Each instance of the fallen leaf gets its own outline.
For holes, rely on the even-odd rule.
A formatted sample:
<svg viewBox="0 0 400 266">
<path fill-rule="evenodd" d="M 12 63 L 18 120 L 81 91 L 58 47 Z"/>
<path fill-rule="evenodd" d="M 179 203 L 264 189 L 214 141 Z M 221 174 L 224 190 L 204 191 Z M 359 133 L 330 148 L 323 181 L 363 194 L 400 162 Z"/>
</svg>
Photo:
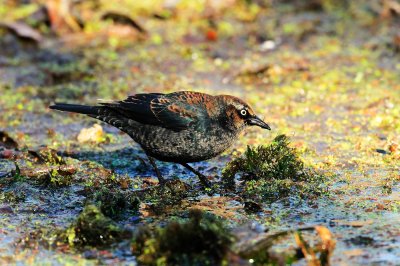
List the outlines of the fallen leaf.
<svg viewBox="0 0 400 266">
<path fill-rule="evenodd" d="M 77 138 L 78 142 L 82 143 L 89 142 L 93 142 L 97 143 L 101 142 L 104 138 L 104 132 L 101 126 L 102 125 L 96 124 L 89 128 L 85 128 L 81 130 Z"/>
<path fill-rule="evenodd" d="M 207 30 L 206 35 L 206 39 L 209 41 L 216 41 L 218 39 L 218 35 L 216 30 L 212 29 L 208 29 L 210 30 Z"/>
<path fill-rule="evenodd" d="M 53 31 L 60 35 L 71 32 L 77 32 L 81 31 L 81 26 L 78 22 L 76 18 L 72 16 L 71 11 L 71 1 L 53 0 L 46 0 L 46 7 L 51 26 Z"/>
<path fill-rule="evenodd" d="M 39 31 L 38 31 L 27 24 L 23 22 L 0 22 L 0 27 L 8 29 L 10 31 L 18 37 L 31 40 L 37 43 L 41 42 L 43 38 Z"/>
<path fill-rule="evenodd" d="M 321 265 L 329 265 L 330 259 L 336 246 L 336 242 L 334 239 L 332 234 L 329 229 L 323 226 L 315 226 L 315 229 L 320 237 L 322 241 L 320 248 L 320 254 L 319 259 L 321 263 Z"/>
<path fill-rule="evenodd" d="M 111 20 L 114 22 L 119 24 L 128 25 L 134 28 L 138 31 L 143 34 L 147 34 L 147 32 L 138 22 L 134 20 L 130 17 L 126 15 L 120 13 L 112 12 L 108 12 L 104 14 L 103 14 L 101 18 L 101 19 L 106 20 Z"/>
<path fill-rule="evenodd" d="M 373 220 L 357 221 L 353 221 L 337 220 L 333 220 L 331 221 L 339 225 L 349 226 L 356 227 L 361 227 L 367 225 L 373 224 L 374 222 Z"/>
<path fill-rule="evenodd" d="M 395 153 L 398 149 L 398 144 L 397 143 L 393 143 L 389 146 L 389 150 L 391 153 Z"/>
<path fill-rule="evenodd" d="M 364 253 L 365 252 L 361 249 L 352 249 L 354 250 L 349 250 L 343 251 L 343 254 L 350 257 L 359 256 L 363 255 Z"/>
</svg>

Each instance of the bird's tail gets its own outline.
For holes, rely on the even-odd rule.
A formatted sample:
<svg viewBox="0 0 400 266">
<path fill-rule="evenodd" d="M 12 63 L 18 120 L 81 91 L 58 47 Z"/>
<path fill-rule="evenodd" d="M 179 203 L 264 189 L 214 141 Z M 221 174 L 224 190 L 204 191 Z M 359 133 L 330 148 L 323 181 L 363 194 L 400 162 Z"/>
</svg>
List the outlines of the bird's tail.
<svg viewBox="0 0 400 266">
<path fill-rule="evenodd" d="M 89 106 L 73 104 L 59 103 L 55 103 L 55 104 L 48 107 L 51 109 L 53 109 L 63 111 L 78 113 L 82 114 L 93 115 L 97 115 L 99 111 L 100 106 Z"/>
</svg>

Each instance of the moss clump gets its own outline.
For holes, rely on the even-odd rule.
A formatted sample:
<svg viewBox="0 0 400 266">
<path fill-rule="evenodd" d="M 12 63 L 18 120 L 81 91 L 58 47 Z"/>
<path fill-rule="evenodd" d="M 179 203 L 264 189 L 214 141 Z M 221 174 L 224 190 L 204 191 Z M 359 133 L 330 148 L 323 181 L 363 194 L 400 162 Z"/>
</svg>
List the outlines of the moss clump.
<svg viewBox="0 0 400 266">
<path fill-rule="evenodd" d="M 106 246 L 126 238 L 130 237 L 130 232 L 122 230 L 113 220 L 103 215 L 99 208 L 93 205 L 87 205 L 74 223 L 71 224 L 66 230 L 59 234 L 59 239 L 73 247 L 94 246 Z"/>
<path fill-rule="evenodd" d="M 297 151 L 289 146 L 290 142 L 288 137 L 284 135 L 278 135 L 269 146 L 259 146 L 256 148 L 249 147 L 243 156 L 235 159 L 226 166 L 223 172 L 223 176 L 228 185 L 233 186 L 235 175 L 242 172 L 242 179 L 245 181 L 241 191 L 244 197 L 256 200 L 272 202 L 288 196 L 297 196 L 303 198 L 311 196 L 323 194 L 327 192 L 326 181 L 328 179 L 311 168 L 306 167 L 300 158 Z"/>
<path fill-rule="evenodd" d="M 51 149 L 47 147 L 41 147 L 40 149 L 36 150 L 30 150 L 29 149 L 28 154 L 24 155 L 27 157 L 31 157 L 33 163 L 37 163 L 51 165 L 64 165 L 66 164 L 65 160 L 62 156 L 58 155 L 56 150 Z"/>
<path fill-rule="evenodd" d="M 118 189 L 114 189 L 104 188 L 97 193 L 94 198 L 96 205 L 98 205 L 102 213 L 107 217 L 116 218 L 120 216 L 125 212 L 134 212 L 138 211 L 140 202 L 138 198 L 131 193 L 124 193 Z"/>
<path fill-rule="evenodd" d="M 187 198 L 190 194 L 190 186 L 184 182 L 177 179 L 173 179 L 171 180 L 167 180 L 165 184 L 161 186 L 155 187 L 154 189 L 148 190 L 142 198 L 146 202 L 148 207 L 156 214 L 162 214 L 168 209 L 174 206 L 180 206 L 183 199 Z"/>
<path fill-rule="evenodd" d="M 152 231 L 148 228 L 143 228 L 139 230 L 134 239 L 132 246 L 133 253 L 137 255 L 138 263 L 144 265 L 221 265 L 227 255 L 234 238 L 225 227 L 222 221 L 210 214 L 202 212 L 199 210 L 192 210 L 189 214 L 189 220 L 183 223 L 175 222 L 171 222 L 164 228 L 160 228 Z"/>
<path fill-rule="evenodd" d="M 4 203 L 17 204 L 21 202 L 24 202 L 26 198 L 26 194 L 24 192 L 20 192 L 13 190 L 9 191 L 0 191 L 0 203 Z"/>
</svg>

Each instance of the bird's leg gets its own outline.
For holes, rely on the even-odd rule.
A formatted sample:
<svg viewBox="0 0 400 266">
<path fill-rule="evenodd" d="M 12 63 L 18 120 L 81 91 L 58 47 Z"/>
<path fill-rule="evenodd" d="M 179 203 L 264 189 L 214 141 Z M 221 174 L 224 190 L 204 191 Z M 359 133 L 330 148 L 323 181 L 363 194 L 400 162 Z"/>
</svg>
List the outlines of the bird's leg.
<svg viewBox="0 0 400 266">
<path fill-rule="evenodd" d="M 158 180 L 161 185 L 165 183 L 166 180 L 165 180 L 161 174 L 161 173 L 157 167 L 157 166 L 153 158 L 150 156 L 146 154 L 148 158 L 150 163 L 153 167 L 156 173 Z"/>
<path fill-rule="evenodd" d="M 210 183 L 207 179 L 206 176 L 205 176 L 186 163 L 181 163 L 182 167 L 183 166 L 189 170 L 197 175 L 201 182 L 203 186 L 207 188 L 211 188 L 211 184 Z"/>
</svg>

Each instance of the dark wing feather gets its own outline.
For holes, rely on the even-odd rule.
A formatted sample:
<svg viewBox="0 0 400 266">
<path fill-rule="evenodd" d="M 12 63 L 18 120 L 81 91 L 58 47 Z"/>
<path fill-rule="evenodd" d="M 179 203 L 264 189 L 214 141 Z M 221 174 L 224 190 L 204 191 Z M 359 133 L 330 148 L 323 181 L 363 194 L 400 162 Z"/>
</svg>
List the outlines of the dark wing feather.
<svg viewBox="0 0 400 266">
<path fill-rule="evenodd" d="M 102 103 L 102 105 L 108 106 L 127 117 L 144 124 L 156 125 L 176 131 L 179 131 L 185 129 L 201 120 L 201 116 L 208 114 L 202 105 L 188 103 L 187 99 L 184 92 L 178 92 L 180 93 L 163 94 L 159 93 L 139 94 L 133 95 L 122 101 L 110 103 Z"/>
</svg>

